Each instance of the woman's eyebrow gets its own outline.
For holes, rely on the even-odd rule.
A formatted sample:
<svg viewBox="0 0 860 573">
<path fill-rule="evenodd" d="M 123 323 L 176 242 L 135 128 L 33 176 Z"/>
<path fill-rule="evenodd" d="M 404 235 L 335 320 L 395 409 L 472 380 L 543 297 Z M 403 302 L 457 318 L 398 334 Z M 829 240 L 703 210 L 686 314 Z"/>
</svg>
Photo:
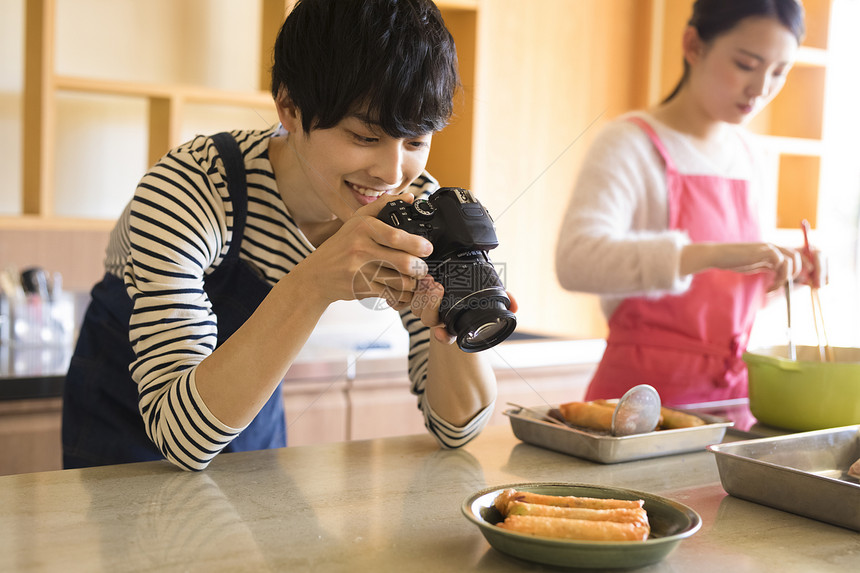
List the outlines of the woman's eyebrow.
<svg viewBox="0 0 860 573">
<path fill-rule="evenodd" d="M 761 63 L 765 63 L 766 62 L 765 58 L 755 53 L 742 48 L 738 48 L 738 52 L 746 56 L 754 59 Z M 777 62 L 778 65 L 789 65 L 792 63 L 786 59 L 785 61 Z"/>
<path fill-rule="evenodd" d="M 763 57 L 755 53 L 739 47 L 738 51 L 744 55 L 755 59 L 761 62 L 765 61 Z"/>
</svg>

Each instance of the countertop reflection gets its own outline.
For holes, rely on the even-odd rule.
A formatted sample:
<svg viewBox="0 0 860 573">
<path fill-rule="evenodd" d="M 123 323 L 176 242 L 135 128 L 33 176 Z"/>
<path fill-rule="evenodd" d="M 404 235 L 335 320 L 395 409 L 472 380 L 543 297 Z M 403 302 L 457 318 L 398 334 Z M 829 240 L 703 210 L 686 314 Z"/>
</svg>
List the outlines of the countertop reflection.
<svg viewBox="0 0 860 573">
<path fill-rule="evenodd" d="M 593 463 L 521 443 L 514 438 L 508 426 L 491 427 L 461 450 L 440 450 L 430 436 L 423 435 L 220 455 L 204 473 L 185 473 L 163 461 L 0 477 L 0 570 L 31 571 L 203 570 L 226 571 L 515 571 L 547 569 L 505 556 L 490 547 L 477 529 L 461 515 L 460 504 L 470 494 L 485 487 L 522 482 L 572 482 L 629 488 L 664 496 L 693 507 L 703 518 L 702 529 L 649 571 L 768 571 L 778 562 L 781 571 L 847 571 L 856 568 L 860 537 L 852 531 L 727 496 L 721 487 L 713 455 L 706 451 L 611 465 Z"/>
</svg>

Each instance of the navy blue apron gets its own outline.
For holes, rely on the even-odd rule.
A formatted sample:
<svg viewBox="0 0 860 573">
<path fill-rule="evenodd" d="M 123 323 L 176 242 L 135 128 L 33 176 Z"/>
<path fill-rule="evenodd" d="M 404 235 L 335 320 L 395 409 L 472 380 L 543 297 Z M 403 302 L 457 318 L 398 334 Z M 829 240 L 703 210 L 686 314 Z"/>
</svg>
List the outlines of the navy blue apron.
<svg viewBox="0 0 860 573">
<path fill-rule="evenodd" d="M 92 299 L 85 315 L 78 340 L 65 381 L 62 423 L 63 458 L 64 469 L 163 459 L 163 455 L 146 435 L 143 419 L 138 408 L 138 388 L 128 371 L 135 357 L 129 338 L 129 325 L 133 307 L 122 280 L 109 273 L 92 290 Z M 233 236 L 228 252 L 219 267 L 204 279 L 204 287 L 218 320 L 218 347 L 247 320 L 271 289 L 259 271 L 239 257 L 247 213 L 247 189 L 243 157 L 235 140 L 229 133 L 220 133 L 212 137 L 225 165 L 228 192 L 233 206 Z M 257 416 L 223 451 L 227 452 L 286 447 L 286 425 L 280 384 Z"/>
</svg>

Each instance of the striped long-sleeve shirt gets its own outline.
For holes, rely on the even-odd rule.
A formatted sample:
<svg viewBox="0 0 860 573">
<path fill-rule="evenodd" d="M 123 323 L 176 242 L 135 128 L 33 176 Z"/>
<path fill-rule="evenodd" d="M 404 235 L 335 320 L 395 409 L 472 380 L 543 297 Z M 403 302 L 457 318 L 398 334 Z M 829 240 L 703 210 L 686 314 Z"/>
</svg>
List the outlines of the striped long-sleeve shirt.
<svg viewBox="0 0 860 573">
<path fill-rule="evenodd" d="M 107 271 L 123 279 L 133 305 L 129 334 L 136 357 L 129 370 L 139 389 L 139 407 L 149 436 L 167 459 L 186 469 L 203 469 L 242 429 L 225 425 L 210 412 L 195 389 L 195 369 L 216 347 L 218 325 L 203 287 L 205 277 L 219 267 L 231 243 L 233 220 L 223 165 L 210 138 L 200 136 L 170 152 L 142 178 L 132 199 L 111 234 L 105 263 Z M 274 285 L 314 250 L 282 202 L 268 155 L 268 142 L 278 128 L 232 132 L 244 157 L 248 194 L 248 214 L 239 256 L 257 268 L 268 283 Z M 408 375 L 426 426 L 443 447 L 459 447 L 478 434 L 491 416 L 492 403 L 463 427 L 452 426 L 437 416 L 426 402 L 424 392 L 429 356 L 429 330 L 409 311 L 401 311 L 401 319 L 409 335 Z M 410 191 L 417 196 L 433 192 L 439 185 L 425 173 L 412 184 Z"/>
</svg>

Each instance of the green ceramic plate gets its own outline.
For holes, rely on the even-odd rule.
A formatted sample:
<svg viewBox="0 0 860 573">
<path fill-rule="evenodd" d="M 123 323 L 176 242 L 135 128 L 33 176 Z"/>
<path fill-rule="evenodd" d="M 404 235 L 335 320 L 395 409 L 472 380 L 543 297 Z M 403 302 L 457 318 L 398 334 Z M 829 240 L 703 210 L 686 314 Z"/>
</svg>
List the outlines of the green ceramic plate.
<svg viewBox="0 0 860 573">
<path fill-rule="evenodd" d="M 662 497 L 639 491 L 584 484 L 554 483 L 517 483 L 484 489 L 469 496 L 461 506 L 463 514 L 478 526 L 490 545 L 498 551 L 529 561 L 558 566 L 584 568 L 621 568 L 640 567 L 659 562 L 682 540 L 694 534 L 701 526 L 701 518 L 695 511 L 684 505 Z M 528 535 L 505 530 L 496 526 L 503 518 L 492 504 L 500 492 L 509 488 L 547 495 L 626 499 L 642 499 L 649 518 L 651 533 L 647 541 L 617 542 L 601 542 L 562 540 Z"/>
</svg>

